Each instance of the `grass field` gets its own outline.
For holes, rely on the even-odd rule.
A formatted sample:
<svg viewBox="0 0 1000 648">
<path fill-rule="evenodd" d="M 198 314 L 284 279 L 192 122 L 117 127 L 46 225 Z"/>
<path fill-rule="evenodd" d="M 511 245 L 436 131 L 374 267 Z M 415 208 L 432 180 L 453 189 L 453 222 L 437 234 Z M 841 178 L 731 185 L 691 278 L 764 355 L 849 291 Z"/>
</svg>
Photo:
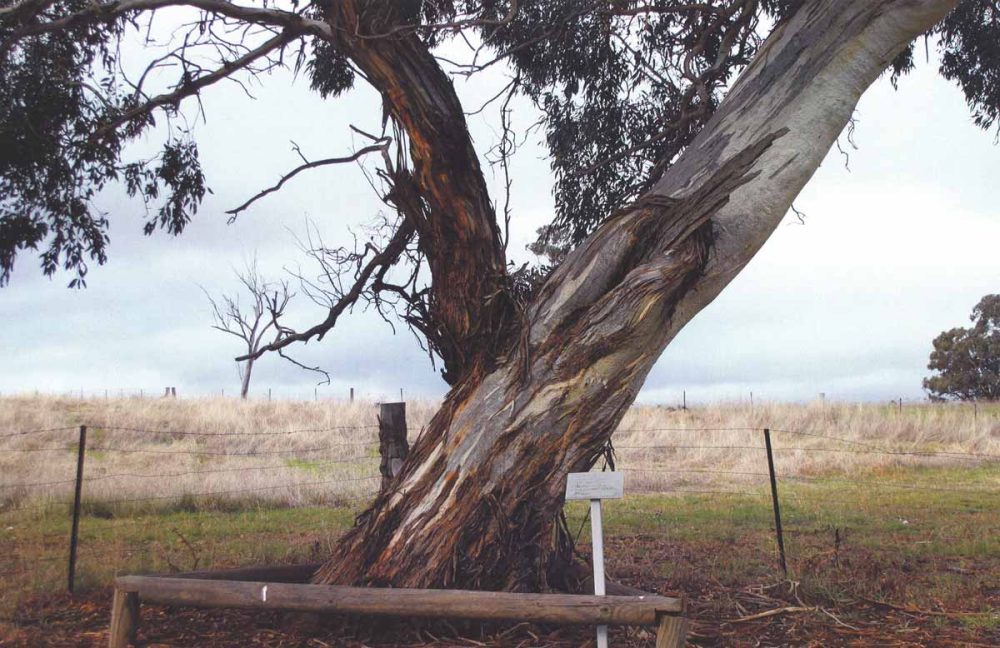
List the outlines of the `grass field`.
<svg viewBox="0 0 1000 648">
<path fill-rule="evenodd" d="M 0 511 L 41 502 L 65 502 L 70 495 L 75 472 L 78 426 L 88 425 L 86 503 L 94 510 L 115 511 L 267 502 L 296 506 L 340 503 L 369 495 L 377 484 L 376 408 L 374 403 L 241 401 L 232 399 L 78 399 L 51 397 L 0 397 Z M 937 405 L 908 403 L 900 413 L 895 405 L 816 404 L 808 405 L 762 404 L 724 404 L 681 411 L 657 407 L 636 407 L 627 414 L 614 438 L 621 469 L 628 471 L 629 490 L 662 492 L 667 489 L 739 488 L 764 482 L 763 427 L 772 429 L 777 473 L 787 478 L 806 479 L 889 467 L 977 465 L 985 458 L 1000 456 L 1000 406 Z M 407 416 L 412 441 L 434 412 L 435 402 L 409 402 Z M 925 456 L 893 453 L 932 453 Z"/>
<path fill-rule="evenodd" d="M 890 637 L 889 616 L 908 627 L 910 645 L 998 645 L 1000 639 L 1000 412 L 995 406 L 907 405 L 814 405 L 725 405 L 681 411 L 650 407 L 634 407 L 615 436 L 619 469 L 626 472 L 628 498 L 605 505 L 610 577 L 644 589 L 690 597 L 695 624 L 694 642 L 706 645 L 748 645 L 770 636 L 798 646 L 795 635 L 830 638 L 826 645 L 868 644 L 879 631 Z M 376 469 L 374 404 L 250 402 L 211 400 L 0 398 L 0 581 L 0 608 L 9 620 L 0 632 L 1 645 L 68 645 L 39 643 L 38 622 L 52 632 L 55 606 L 73 620 L 52 636 L 67 638 L 93 624 L 94 646 L 102 643 L 98 614 L 84 620 L 86 605 L 104 605 L 107 583 L 118 573 L 157 572 L 318 560 L 346 528 L 378 482 L 363 480 Z M 19 435 L 21 431 L 77 426 L 89 425 L 88 452 L 81 536 L 78 581 L 84 599 L 67 601 L 53 594 L 65 587 L 69 501 L 76 449 L 73 429 Z M 784 580 L 778 567 L 761 429 L 773 431 L 790 580 Z M 240 621 L 225 617 L 190 617 L 190 623 L 229 628 L 214 645 L 250 645 Z M 433 403 L 410 403 L 407 408 L 412 440 L 432 412 Z M 580 530 L 584 553 L 589 539 L 582 506 L 574 502 L 567 509 L 572 531 Z M 805 610 L 733 624 L 734 620 L 781 606 Z M 619 645 L 651 645 L 646 636 L 619 636 Z M 262 639 L 253 645 L 352 645 L 356 644 L 268 643 Z M 543 645 L 575 645 L 573 635 Z M 16 484 L 61 482 L 28 488 Z M 934 635 L 952 642 L 928 643 Z"/>
</svg>

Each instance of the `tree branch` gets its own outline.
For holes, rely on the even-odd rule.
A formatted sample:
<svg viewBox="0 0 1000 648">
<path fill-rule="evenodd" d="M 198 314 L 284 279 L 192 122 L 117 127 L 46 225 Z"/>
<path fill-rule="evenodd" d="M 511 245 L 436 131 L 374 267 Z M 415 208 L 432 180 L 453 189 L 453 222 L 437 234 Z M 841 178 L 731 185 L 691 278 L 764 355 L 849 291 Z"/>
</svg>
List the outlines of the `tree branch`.
<svg viewBox="0 0 1000 648">
<path fill-rule="evenodd" d="M 380 39 L 400 35 L 405 33 L 443 31 L 461 32 L 464 28 L 492 26 L 499 28 L 512 22 L 518 12 L 518 0 L 511 0 L 507 14 L 499 20 L 487 19 L 477 19 L 473 18 L 440 23 L 407 25 L 398 25 L 382 33 L 361 33 L 359 24 L 355 27 L 355 32 L 351 36 L 355 38 L 371 40 L 372 39 Z"/>
<path fill-rule="evenodd" d="M 172 92 L 161 94 L 126 111 L 116 119 L 103 126 L 94 134 L 98 136 L 114 130 L 125 124 L 162 106 L 175 105 L 183 99 L 196 94 L 205 87 L 215 83 L 250 65 L 255 61 L 284 46 L 300 34 L 289 28 L 285 31 L 233 61 L 226 63 L 216 70 L 185 83 Z"/>
<path fill-rule="evenodd" d="M 0 8 L 0 21 L 9 20 L 22 20 L 33 17 L 51 5 L 57 0 L 21 0 L 23 1 L 7 7 Z"/>
<path fill-rule="evenodd" d="M 318 373 L 323 375 L 325 378 L 316 384 L 320 385 L 325 384 L 329 385 L 331 381 L 330 374 L 319 366 L 309 366 L 304 364 L 285 354 L 282 349 L 278 349 L 278 355 L 289 362 L 304 370 Z"/>
<path fill-rule="evenodd" d="M 29 10 L 34 6 L 44 6 L 46 2 L 34 2 L 27 0 L 18 7 L 26 6 L 20 11 L 13 7 L 5 14 L 0 14 L 0 20 L 6 21 L 13 19 L 22 23 L 0 47 L 0 56 L 4 56 L 14 43 L 25 37 L 60 31 L 82 23 L 108 21 L 132 12 L 155 10 L 167 7 L 186 6 L 253 24 L 269 25 L 289 29 L 298 33 L 309 33 L 325 39 L 332 38 L 333 32 L 330 26 L 323 21 L 307 18 L 293 12 L 269 8 L 246 7 L 224 0 L 119 0 L 111 2 L 95 2 L 87 8 L 55 20 L 44 22 L 26 23 L 25 18 L 29 19 L 35 15 Z"/>
<path fill-rule="evenodd" d="M 234 222 L 236 217 L 255 202 L 271 193 L 278 191 L 285 183 L 298 174 L 303 171 L 323 166 L 353 162 L 370 153 L 378 151 L 386 151 L 391 139 L 390 137 L 379 138 L 380 143 L 367 146 L 346 157 L 329 158 L 313 161 L 308 161 L 281 177 L 276 184 L 257 193 L 238 207 L 225 211 L 230 214 L 229 223 Z M 296 144 L 294 149 L 301 154 Z"/>
<path fill-rule="evenodd" d="M 259 347 L 254 351 L 236 358 L 237 361 L 256 359 L 267 352 L 278 351 L 296 342 L 307 342 L 313 338 L 322 339 L 325 334 L 335 326 L 340 315 L 355 304 L 364 292 L 372 275 L 381 268 L 387 268 L 397 261 L 416 232 L 411 223 L 404 219 L 384 249 L 372 257 L 369 261 L 358 273 L 350 289 L 335 303 L 331 306 L 324 321 L 301 332 L 284 329 L 278 337 L 270 343 Z"/>
</svg>

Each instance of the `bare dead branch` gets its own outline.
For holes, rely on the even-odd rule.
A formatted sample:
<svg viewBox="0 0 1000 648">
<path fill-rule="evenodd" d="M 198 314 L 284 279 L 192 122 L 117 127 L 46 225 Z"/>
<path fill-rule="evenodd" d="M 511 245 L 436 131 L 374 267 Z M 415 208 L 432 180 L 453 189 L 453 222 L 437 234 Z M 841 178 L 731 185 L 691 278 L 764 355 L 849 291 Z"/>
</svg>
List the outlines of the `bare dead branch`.
<svg viewBox="0 0 1000 648">
<path fill-rule="evenodd" d="M 324 166 L 354 162 L 368 154 L 380 151 L 385 151 L 391 141 L 390 137 L 379 138 L 379 144 L 367 146 L 346 157 L 329 158 L 313 161 L 306 161 L 302 164 L 280 178 L 276 184 L 259 192 L 239 206 L 226 212 L 231 215 L 228 222 L 232 223 L 238 215 L 249 207 L 255 202 L 270 194 L 279 190 L 288 181 L 303 171 Z M 294 144 L 293 148 L 303 160 L 306 160 L 298 146 Z"/>
<path fill-rule="evenodd" d="M 287 355 L 282 348 L 277 351 L 279 356 L 296 366 L 304 370 L 318 373 L 324 376 L 324 379 L 317 383 L 317 385 L 329 385 L 331 381 L 330 374 L 319 366 L 309 366 L 302 363 Z"/>
<path fill-rule="evenodd" d="M 268 352 L 277 351 L 297 342 L 307 342 L 314 338 L 321 340 L 326 333 L 334 327 L 341 314 L 353 306 L 363 294 L 371 277 L 381 269 L 390 267 L 398 260 L 416 232 L 408 219 L 403 219 L 389 242 L 381 251 L 377 253 L 361 268 L 351 286 L 329 309 L 324 321 L 300 332 L 284 329 L 278 337 L 270 343 L 259 347 L 235 359 L 239 361 L 253 360 Z"/>
</svg>

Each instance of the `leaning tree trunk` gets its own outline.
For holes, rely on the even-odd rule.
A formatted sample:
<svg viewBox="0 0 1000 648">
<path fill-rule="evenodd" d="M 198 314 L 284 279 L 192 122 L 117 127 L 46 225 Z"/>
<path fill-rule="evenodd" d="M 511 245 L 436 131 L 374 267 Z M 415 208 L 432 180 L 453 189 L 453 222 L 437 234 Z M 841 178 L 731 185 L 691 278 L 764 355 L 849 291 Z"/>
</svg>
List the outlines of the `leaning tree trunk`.
<svg viewBox="0 0 1000 648">
<path fill-rule="evenodd" d="M 317 581 L 417 587 L 459 586 L 492 589 L 542 589 L 557 584 L 559 522 L 566 473 L 591 468 L 634 399 L 653 364 L 678 331 L 722 290 L 761 247 L 846 125 L 859 98 L 902 48 L 940 19 L 956 3 L 943 0 L 820 0 L 807 3 L 771 35 L 706 127 L 650 194 L 615 215 L 561 264 L 526 311 L 519 343 L 492 369 L 469 372 L 453 389 L 414 447 L 394 488 L 381 494 L 315 577 Z"/>
</svg>

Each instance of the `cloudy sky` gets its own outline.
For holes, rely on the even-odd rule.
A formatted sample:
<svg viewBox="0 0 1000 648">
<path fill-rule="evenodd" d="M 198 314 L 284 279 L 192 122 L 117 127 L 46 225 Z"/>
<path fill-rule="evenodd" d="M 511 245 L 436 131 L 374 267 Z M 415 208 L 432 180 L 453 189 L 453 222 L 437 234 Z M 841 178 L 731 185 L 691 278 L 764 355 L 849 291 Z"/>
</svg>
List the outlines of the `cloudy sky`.
<svg viewBox="0 0 1000 648">
<path fill-rule="evenodd" d="M 883 79 L 866 94 L 857 110 L 856 151 L 843 141 L 850 154 L 849 171 L 835 149 L 794 204 L 806 217 L 803 225 L 792 213 L 741 275 L 677 337 L 651 373 L 640 400 L 675 404 L 685 389 L 690 403 L 738 399 L 809 400 L 820 392 L 841 400 L 919 399 L 931 340 L 943 329 L 966 324 L 972 307 L 983 294 L 1000 291 L 1000 150 L 992 135 L 973 126 L 959 90 L 937 76 L 933 60 L 903 80 L 897 92 Z M 211 314 L 203 289 L 214 295 L 236 291 L 234 271 L 253 255 L 272 278 L 305 262 L 294 241 L 312 220 L 328 245 L 347 242 L 348 230 L 372 221 L 381 207 L 357 166 L 330 167 L 304 174 L 227 226 L 225 212 L 296 165 L 292 140 L 312 158 L 343 155 L 363 145 L 348 129 L 349 124 L 378 131 L 381 104 L 371 91 L 360 89 L 337 101 L 322 101 L 288 73 L 276 73 L 252 88 L 253 102 L 235 85 L 214 87 L 204 97 L 206 120 L 195 129 L 207 177 L 213 190 L 184 236 L 142 236 L 143 207 L 111 189 L 100 198 L 111 219 L 110 262 L 89 272 L 87 290 L 68 290 L 69 276 L 42 277 L 32 255 L 20 257 L 10 286 L 0 289 L 0 316 L 7 343 L 0 366 L 0 392 L 162 392 L 164 385 L 176 386 L 181 395 L 233 394 L 238 388 L 235 341 L 210 328 Z M 298 358 L 328 368 L 333 384 L 317 387 L 319 396 L 345 396 L 350 386 L 366 397 L 442 395 L 444 386 L 407 330 L 393 331 L 372 313 L 357 311 L 322 342 L 300 349 Z M 511 256 L 518 262 L 533 259 L 523 248 L 552 213 L 551 182 L 544 148 L 529 140 L 513 163 Z M 263 359 L 255 370 L 253 392 L 292 398 L 313 398 L 315 379 L 275 357 Z M 476 107 L 503 86 L 503 71 L 455 83 L 467 107 Z M 471 119 L 474 138 L 481 153 L 496 141 L 496 108 Z M 302 325 L 322 318 L 318 308 L 300 299 L 291 317 Z M 530 105 L 516 104 L 516 124 L 535 121 Z M 491 178 L 496 197 L 501 195 L 498 178 Z"/>
</svg>

